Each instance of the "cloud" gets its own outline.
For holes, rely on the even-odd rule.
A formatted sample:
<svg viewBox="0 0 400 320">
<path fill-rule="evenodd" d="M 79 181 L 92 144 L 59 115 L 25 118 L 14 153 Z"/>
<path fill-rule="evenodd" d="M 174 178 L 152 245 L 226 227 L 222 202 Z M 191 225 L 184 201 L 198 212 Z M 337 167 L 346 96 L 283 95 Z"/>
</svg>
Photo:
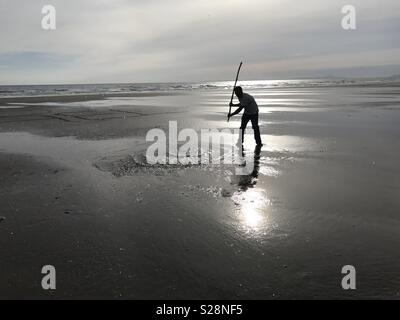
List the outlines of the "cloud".
<svg viewBox="0 0 400 320">
<path fill-rule="evenodd" d="M 7 72 L 0 72 L 0 83 L 138 82 L 216 80 L 232 78 L 232 70 L 241 59 L 248 65 L 243 74 L 247 79 L 300 76 L 333 70 L 350 70 L 355 67 L 371 67 L 378 76 L 380 71 L 386 74 L 389 70 L 384 65 L 400 65 L 399 55 L 400 7 L 398 0 L 353 0 L 352 4 L 357 8 L 357 31 L 344 31 L 341 27 L 341 8 L 345 3 L 339 0 L 326 1 L 314 0 L 305 0 L 300 3 L 287 0 L 151 0 L 144 1 L 112 0 L 51 0 L 57 11 L 57 31 L 45 31 L 41 29 L 41 8 L 50 1 L 14 0 L 0 3 L 0 65 L 7 66 Z"/>
</svg>

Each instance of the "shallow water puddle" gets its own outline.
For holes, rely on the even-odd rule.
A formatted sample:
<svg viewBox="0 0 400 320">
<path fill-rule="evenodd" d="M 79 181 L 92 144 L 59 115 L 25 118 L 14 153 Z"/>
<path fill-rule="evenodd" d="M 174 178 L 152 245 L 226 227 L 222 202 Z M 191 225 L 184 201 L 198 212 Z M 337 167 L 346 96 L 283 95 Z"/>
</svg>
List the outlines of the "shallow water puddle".
<svg viewBox="0 0 400 320">
<path fill-rule="evenodd" d="M 118 152 L 134 152 L 143 147 L 143 143 L 140 139 L 130 138 L 94 141 L 90 140 L 79 140 L 74 137 L 48 137 L 35 135 L 24 132 L 9 132 L 7 133 L 0 133 L 0 152 L 22 154 L 27 154 L 47 158 L 51 160 L 76 169 L 82 166 L 92 166 L 92 160 L 95 158 L 105 154 L 112 154 Z"/>
</svg>

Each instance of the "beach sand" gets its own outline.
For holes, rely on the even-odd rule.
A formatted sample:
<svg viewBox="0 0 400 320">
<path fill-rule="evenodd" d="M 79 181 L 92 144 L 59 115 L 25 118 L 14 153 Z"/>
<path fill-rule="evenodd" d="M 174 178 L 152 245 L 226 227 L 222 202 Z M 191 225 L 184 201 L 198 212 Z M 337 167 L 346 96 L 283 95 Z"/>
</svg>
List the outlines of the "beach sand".
<svg viewBox="0 0 400 320">
<path fill-rule="evenodd" d="M 240 116 L 226 122 L 228 91 L 207 91 L 196 93 L 142 94 L 67 96 L 0 99 L 0 298 L 52 298 L 197 299 L 400 298 L 400 171 L 398 167 L 400 160 L 400 89 L 387 87 L 333 87 L 329 88 L 277 89 L 251 92 L 260 104 L 260 126 L 264 144 L 258 163 L 258 176 L 234 176 L 231 166 L 196 166 L 156 167 L 139 165 L 148 145 L 145 140 L 146 133 L 153 128 L 168 130 L 168 121 L 177 121 L 179 129 L 239 128 Z M 57 290 L 45 292 L 41 287 L 41 267 L 54 264 L 57 271 Z M 343 291 L 341 270 L 344 265 L 354 265 L 357 271 L 357 290 Z M 246 155 L 253 157 L 254 143 L 250 126 L 244 142 Z"/>
</svg>

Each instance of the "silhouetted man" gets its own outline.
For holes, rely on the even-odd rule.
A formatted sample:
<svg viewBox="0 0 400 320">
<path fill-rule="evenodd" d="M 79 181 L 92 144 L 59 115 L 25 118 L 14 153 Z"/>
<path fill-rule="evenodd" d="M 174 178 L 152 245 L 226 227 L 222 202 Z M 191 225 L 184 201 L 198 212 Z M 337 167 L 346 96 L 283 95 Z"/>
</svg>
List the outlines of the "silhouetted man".
<svg viewBox="0 0 400 320">
<path fill-rule="evenodd" d="M 244 143 L 244 135 L 246 127 L 249 121 L 251 121 L 253 130 L 254 132 L 254 136 L 257 146 L 262 146 L 262 144 L 258 122 L 258 115 L 259 111 L 258 106 L 253 96 L 243 92 L 242 87 L 236 86 L 234 90 L 237 97 L 240 103 L 236 104 L 230 103 L 230 106 L 235 106 L 240 107 L 235 111 L 227 116 L 229 118 L 241 112 L 242 109 L 244 109 L 244 113 L 241 120 L 241 142 Z"/>
</svg>

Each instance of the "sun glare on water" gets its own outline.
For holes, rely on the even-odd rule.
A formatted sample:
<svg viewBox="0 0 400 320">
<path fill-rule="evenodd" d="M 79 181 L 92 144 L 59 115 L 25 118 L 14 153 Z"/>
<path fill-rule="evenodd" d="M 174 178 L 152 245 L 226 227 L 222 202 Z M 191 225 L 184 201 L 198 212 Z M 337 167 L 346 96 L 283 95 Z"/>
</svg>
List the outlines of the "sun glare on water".
<svg viewBox="0 0 400 320">
<path fill-rule="evenodd" d="M 239 192 L 235 194 L 232 198 L 238 206 L 241 221 L 243 226 L 250 229 L 255 230 L 266 226 L 268 222 L 268 219 L 266 211 L 267 208 L 270 204 L 270 200 L 266 196 L 265 191 L 260 189 L 250 189 L 245 192 Z"/>
</svg>

